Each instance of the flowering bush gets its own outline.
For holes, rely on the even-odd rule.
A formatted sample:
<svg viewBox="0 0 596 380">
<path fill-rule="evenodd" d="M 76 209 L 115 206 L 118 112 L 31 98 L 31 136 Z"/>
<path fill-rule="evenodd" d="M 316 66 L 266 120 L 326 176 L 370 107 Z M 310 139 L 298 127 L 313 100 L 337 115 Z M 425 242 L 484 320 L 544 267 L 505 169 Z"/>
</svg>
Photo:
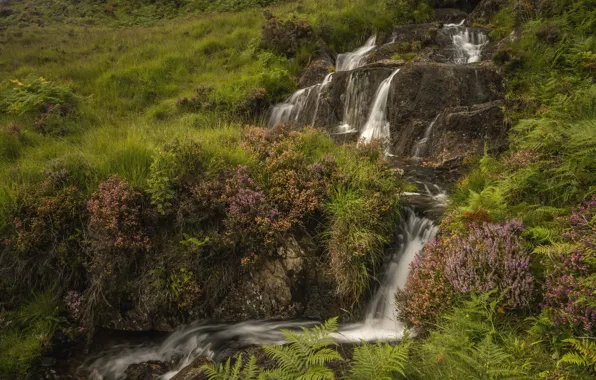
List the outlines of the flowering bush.
<svg viewBox="0 0 596 380">
<path fill-rule="evenodd" d="M 530 271 L 529 264 L 530 254 L 524 246 L 521 234 L 523 227 L 519 221 L 511 220 L 501 224 L 482 223 L 469 225 L 466 233 L 456 232 L 449 236 L 442 236 L 427 244 L 411 264 L 410 275 L 406 283 L 405 290 L 399 293 L 397 298 L 402 318 L 414 325 L 420 326 L 432 323 L 451 302 L 457 294 L 485 293 L 498 288 L 505 305 L 514 308 L 525 307 L 531 304 L 534 294 L 534 279 Z"/>
<path fill-rule="evenodd" d="M 287 231 L 291 226 L 288 221 L 283 219 L 279 211 L 268 203 L 262 190 L 249 175 L 245 167 L 239 167 L 234 174 L 226 183 L 226 188 L 221 200 L 225 204 L 227 216 L 225 220 L 226 232 L 229 241 L 235 244 L 240 244 L 249 251 L 244 252 L 244 256 L 255 255 L 262 249 L 272 249 L 277 236 Z"/>
<path fill-rule="evenodd" d="M 515 308 L 529 306 L 534 294 L 534 279 L 529 269 L 530 256 L 528 250 L 524 247 L 521 235 L 524 226 L 519 221 L 511 220 L 501 224 L 482 223 L 470 225 L 466 236 L 456 235 L 451 238 L 445 261 L 445 274 L 447 278 L 457 291 L 465 294 L 472 293 L 484 293 L 497 288 L 501 291 L 503 300 L 507 305 Z"/>
<path fill-rule="evenodd" d="M 596 282 L 595 278 L 596 266 L 596 198 L 587 201 L 575 209 L 568 220 L 569 230 L 565 235 L 567 241 L 574 244 L 574 248 L 569 253 L 563 254 L 548 273 L 545 286 L 546 290 L 544 306 L 552 309 L 552 319 L 555 324 L 569 327 L 582 333 L 593 334 L 593 328 L 596 323 Z"/>
<path fill-rule="evenodd" d="M 131 189 L 130 185 L 117 175 L 115 175 L 100 184 L 99 189 L 88 202 L 87 207 L 90 214 L 89 229 L 91 248 L 94 253 L 94 265 L 100 268 L 109 268 L 116 264 L 110 257 L 125 259 L 120 255 L 107 254 L 110 252 L 126 250 L 131 251 L 147 250 L 151 249 L 151 243 L 142 222 L 141 194 Z"/>
</svg>

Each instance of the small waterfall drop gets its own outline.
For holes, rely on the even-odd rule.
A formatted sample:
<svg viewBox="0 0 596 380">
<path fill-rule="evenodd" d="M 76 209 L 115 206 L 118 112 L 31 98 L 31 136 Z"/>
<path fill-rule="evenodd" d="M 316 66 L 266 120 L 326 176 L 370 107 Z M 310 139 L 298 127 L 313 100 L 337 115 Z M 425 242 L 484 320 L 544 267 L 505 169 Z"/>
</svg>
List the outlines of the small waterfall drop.
<svg viewBox="0 0 596 380">
<path fill-rule="evenodd" d="M 416 144 L 415 151 L 414 149 L 413 157 L 419 158 L 421 154 L 425 154 L 426 147 L 428 143 L 432 130 L 438 119 L 441 114 L 438 114 L 435 118 L 429 125 L 425 131 L 423 138 L 419 140 Z"/>
<path fill-rule="evenodd" d="M 367 94 L 368 90 L 371 85 L 369 79 L 366 75 L 361 75 L 353 72 L 349 76 L 344 97 L 344 109 L 342 122 L 338 129 L 338 133 L 343 133 L 358 132 L 365 121 L 363 117 L 369 106 L 369 102 Z"/>
<path fill-rule="evenodd" d="M 367 54 L 376 47 L 376 35 L 371 36 L 363 46 L 353 51 L 353 52 L 338 54 L 336 62 L 336 71 L 349 71 L 357 68 L 361 66 Z"/>
<path fill-rule="evenodd" d="M 321 95 L 326 87 L 332 82 L 333 77 L 333 73 L 329 73 L 324 79 L 322 83 L 318 85 L 315 109 L 311 123 L 311 126 L 314 127 L 315 125 L 318 113 L 321 96 Z"/>
<path fill-rule="evenodd" d="M 230 355 L 240 348 L 255 345 L 283 344 L 283 338 L 280 329 L 292 329 L 297 330 L 301 327 L 310 327 L 317 323 L 310 321 L 292 321 L 286 322 L 264 321 L 249 321 L 230 325 L 226 324 L 208 325 L 195 323 L 182 327 L 172 333 L 160 344 L 130 345 L 118 345 L 89 358 L 80 369 L 90 373 L 90 380 L 119 380 L 124 378 L 124 373 L 129 365 L 150 361 L 167 361 L 176 356 L 182 357 L 176 369 L 162 376 L 161 380 L 169 380 L 201 355 L 216 360 Z M 404 287 L 409 271 L 409 264 L 415 256 L 436 233 L 439 228 L 429 219 L 417 215 L 409 209 L 404 212 L 404 218 L 400 228 L 400 243 L 387 258 L 379 286 L 369 304 L 364 322 L 342 325 L 333 337 L 340 343 L 367 341 L 386 341 L 399 340 L 403 336 L 404 326 L 396 317 L 394 300 L 397 290 Z"/>
<path fill-rule="evenodd" d="M 460 24 L 448 24 L 444 25 L 444 28 L 453 30 L 452 40 L 454 48 L 454 54 L 453 61 L 457 64 L 463 64 L 481 62 L 482 50 L 489 41 L 488 36 L 485 32 L 472 29 L 463 26 L 465 19 Z"/>
<path fill-rule="evenodd" d="M 368 119 L 360 136 L 361 139 L 367 142 L 373 139 L 384 139 L 390 137 L 389 122 L 387 119 L 387 104 L 391 83 L 394 77 L 401 69 L 396 69 L 391 75 L 391 76 L 384 80 L 379 87 L 375 95 L 375 99 Z"/>
<path fill-rule="evenodd" d="M 277 104 L 272 108 L 270 117 L 267 126 L 272 127 L 280 123 L 298 120 L 299 117 L 305 106 L 310 95 L 313 90 L 317 90 L 319 85 L 315 85 L 310 87 L 298 90 L 289 98 L 285 102 Z"/>
</svg>

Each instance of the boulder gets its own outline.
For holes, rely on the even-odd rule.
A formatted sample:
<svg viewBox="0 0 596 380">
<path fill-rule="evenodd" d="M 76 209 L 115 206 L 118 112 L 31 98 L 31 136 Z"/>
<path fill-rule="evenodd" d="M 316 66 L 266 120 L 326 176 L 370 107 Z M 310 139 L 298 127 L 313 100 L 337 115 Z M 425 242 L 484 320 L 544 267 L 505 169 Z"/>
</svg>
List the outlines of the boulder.
<svg viewBox="0 0 596 380">
<path fill-rule="evenodd" d="M 492 63 L 486 62 L 481 64 L 462 65 L 431 63 L 417 63 L 405 65 L 393 79 L 388 101 L 388 113 L 387 117 L 391 126 L 391 152 L 399 156 L 407 156 L 413 154 L 417 142 L 421 140 L 430 125 L 446 108 L 475 105 L 503 99 L 503 88 L 501 78 Z M 430 141 L 433 141 L 432 135 Z"/>
<path fill-rule="evenodd" d="M 128 367 L 125 372 L 125 380 L 156 380 L 169 371 L 168 367 L 165 363 L 158 361 L 150 361 L 146 362 L 137 364 L 133 364 Z"/>
<path fill-rule="evenodd" d="M 333 65 L 333 63 L 330 57 L 326 56 L 317 59 L 311 62 L 303 71 L 301 76 L 299 80 L 299 88 L 304 88 L 316 85 L 317 84 L 323 82 L 324 78 L 328 75 Z"/>
</svg>

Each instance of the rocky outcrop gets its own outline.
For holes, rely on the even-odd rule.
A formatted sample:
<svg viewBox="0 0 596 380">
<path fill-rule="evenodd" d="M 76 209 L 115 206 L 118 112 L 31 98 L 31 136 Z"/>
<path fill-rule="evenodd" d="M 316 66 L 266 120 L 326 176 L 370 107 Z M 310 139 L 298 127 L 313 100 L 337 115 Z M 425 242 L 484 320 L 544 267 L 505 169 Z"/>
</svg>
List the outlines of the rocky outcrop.
<svg viewBox="0 0 596 380">
<path fill-rule="evenodd" d="M 412 155 L 417 142 L 422 139 L 431 122 L 447 108 L 482 104 L 503 98 L 503 89 L 500 77 L 491 63 L 485 63 L 473 65 L 461 65 L 430 63 L 416 63 L 404 66 L 393 80 L 388 105 L 388 119 L 391 124 L 391 153 L 401 156 Z M 461 144 L 466 144 L 467 140 L 463 139 Z M 431 135 L 430 141 L 435 142 Z"/>
<path fill-rule="evenodd" d="M 326 275 L 320 271 L 319 258 L 308 254 L 293 237 L 289 237 L 283 246 L 278 248 L 278 256 L 269 259 L 259 266 L 239 279 L 211 315 L 215 320 L 232 322 L 253 319 L 291 319 L 299 317 L 329 317 L 339 312 L 339 305 L 334 306 L 337 302 L 333 301 L 323 304 L 318 303 L 319 298 L 333 300 L 335 284 L 325 283 Z"/>
<path fill-rule="evenodd" d="M 350 72 L 335 73 L 331 83 L 319 93 L 311 94 L 298 118 L 298 123 L 309 124 L 317 113 L 314 127 L 325 128 L 340 141 L 356 137 L 366 123 L 379 85 L 398 68 L 401 68 L 392 80 L 387 107 L 387 117 L 391 131 L 390 152 L 398 156 L 413 156 L 431 123 L 436 119 L 434 133 L 429 136 L 425 156 L 437 160 L 481 152 L 487 139 L 496 145 L 503 144 L 505 127 L 499 101 L 504 98 L 501 78 L 492 62 L 463 65 L 431 62 L 417 62 L 405 64 L 388 60 L 384 65 L 369 65 Z M 315 102 L 319 99 L 318 108 Z"/>
<path fill-rule="evenodd" d="M 312 61 L 304 70 L 299 80 L 299 88 L 304 88 L 316 85 L 317 84 L 323 82 L 324 78 L 328 75 L 330 71 L 333 66 L 333 62 L 329 56 L 324 56 Z"/>
</svg>

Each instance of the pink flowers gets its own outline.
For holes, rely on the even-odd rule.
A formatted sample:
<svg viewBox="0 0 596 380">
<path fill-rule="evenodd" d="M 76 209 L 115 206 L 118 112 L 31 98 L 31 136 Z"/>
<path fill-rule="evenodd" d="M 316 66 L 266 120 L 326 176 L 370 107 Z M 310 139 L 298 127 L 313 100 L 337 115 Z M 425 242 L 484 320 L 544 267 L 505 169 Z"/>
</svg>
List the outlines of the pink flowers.
<svg viewBox="0 0 596 380">
<path fill-rule="evenodd" d="M 411 264 L 410 274 L 404 291 L 399 293 L 397 300 L 401 307 L 402 318 L 417 326 L 433 323 L 443 310 L 447 309 L 457 294 L 484 293 L 497 288 L 507 306 L 517 308 L 529 306 L 534 298 L 534 278 L 529 268 L 530 254 L 524 246 L 521 234 L 523 230 L 522 223 L 513 219 L 502 224 L 480 223 L 470 224 L 466 233 L 455 233 L 450 236 L 437 237 L 426 245 L 424 249 Z"/>
<path fill-rule="evenodd" d="M 534 280 L 529 269 L 530 254 L 523 244 L 521 233 L 523 229 L 521 222 L 513 220 L 500 225 L 487 223 L 470 225 L 467 236 L 456 235 L 446 255 L 446 277 L 458 292 L 465 293 L 483 293 L 498 288 L 501 292 L 505 302 L 510 306 L 515 308 L 529 306 L 534 292 Z"/>
</svg>

